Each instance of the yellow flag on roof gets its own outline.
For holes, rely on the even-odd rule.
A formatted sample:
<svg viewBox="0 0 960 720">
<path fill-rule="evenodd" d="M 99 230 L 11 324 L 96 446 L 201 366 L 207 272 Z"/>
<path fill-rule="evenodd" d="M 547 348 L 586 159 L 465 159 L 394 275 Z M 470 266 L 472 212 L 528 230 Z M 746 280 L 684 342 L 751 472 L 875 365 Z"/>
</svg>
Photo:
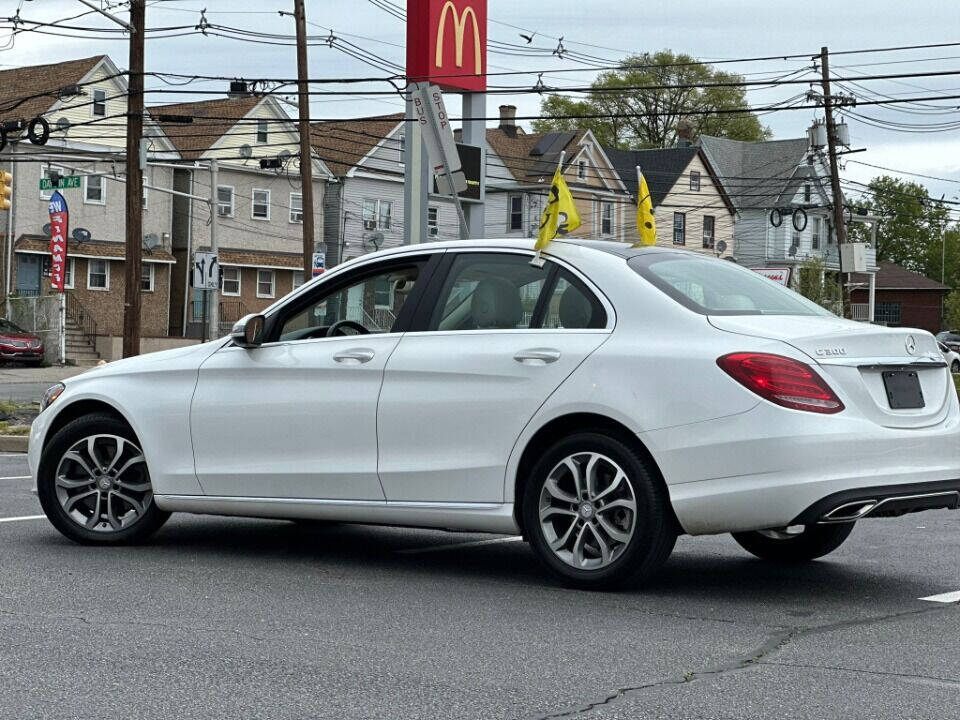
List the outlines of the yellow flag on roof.
<svg viewBox="0 0 960 720">
<path fill-rule="evenodd" d="M 535 248 L 538 252 L 545 249 L 549 243 L 559 236 L 567 235 L 580 227 L 581 221 L 573 197 L 562 175 L 562 171 L 559 166 L 553 178 L 546 207 L 541 217 L 538 237 Z"/>
<path fill-rule="evenodd" d="M 651 246 L 656 244 L 656 224 L 652 200 L 646 179 L 638 167 L 638 193 L 637 226 L 638 242 L 634 243 L 634 247 Z"/>
</svg>

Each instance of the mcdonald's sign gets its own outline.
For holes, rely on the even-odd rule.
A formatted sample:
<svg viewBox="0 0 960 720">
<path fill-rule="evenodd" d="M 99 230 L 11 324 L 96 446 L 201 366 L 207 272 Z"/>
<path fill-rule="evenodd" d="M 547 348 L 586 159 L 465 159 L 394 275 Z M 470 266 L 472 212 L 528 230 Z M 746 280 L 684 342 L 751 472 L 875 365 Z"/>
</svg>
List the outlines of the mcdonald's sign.
<svg viewBox="0 0 960 720">
<path fill-rule="evenodd" d="M 485 92 L 486 85 L 487 0 L 407 0 L 407 74 L 410 82 L 430 82 L 446 90 L 464 92 Z"/>
</svg>

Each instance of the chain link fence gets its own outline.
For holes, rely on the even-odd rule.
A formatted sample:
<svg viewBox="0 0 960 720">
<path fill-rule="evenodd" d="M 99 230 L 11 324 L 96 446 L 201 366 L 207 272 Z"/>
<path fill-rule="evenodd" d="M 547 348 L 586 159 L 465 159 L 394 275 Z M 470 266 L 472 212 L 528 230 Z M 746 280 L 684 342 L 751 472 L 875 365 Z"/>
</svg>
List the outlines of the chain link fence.
<svg viewBox="0 0 960 720">
<path fill-rule="evenodd" d="M 57 294 L 32 297 L 9 297 L 7 301 L 8 319 L 25 330 L 40 336 L 44 345 L 44 362 L 52 364 L 63 363 L 60 354 L 61 315 L 60 310 L 60 298 Z"/>
</svg>

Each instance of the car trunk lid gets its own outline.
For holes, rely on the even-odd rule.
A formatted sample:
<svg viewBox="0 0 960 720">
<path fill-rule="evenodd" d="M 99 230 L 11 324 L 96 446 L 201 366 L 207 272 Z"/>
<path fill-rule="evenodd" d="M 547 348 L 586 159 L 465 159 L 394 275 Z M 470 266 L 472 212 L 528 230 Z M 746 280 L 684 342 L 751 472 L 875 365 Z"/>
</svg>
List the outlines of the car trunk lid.
<svg viewBox="0 0 960 720">
<path fill-rule="evenodd" d="M 845 395 L 865 416 L 884 427 L 901 428 L 928 427 L 944 420 L 949 409 L 949 392 L 953 391 L 952 379 L 934 338 L 924 331 L 883 327 L 832 317 L 768 315 L 709 316 L 710 323 L 720 330 L 750 336 L 783 341 L 814 360 L 826 380 Z M 923 407 L 902 407 L 904 399 L 918 385 L 922 396 Z"/>
</svg>

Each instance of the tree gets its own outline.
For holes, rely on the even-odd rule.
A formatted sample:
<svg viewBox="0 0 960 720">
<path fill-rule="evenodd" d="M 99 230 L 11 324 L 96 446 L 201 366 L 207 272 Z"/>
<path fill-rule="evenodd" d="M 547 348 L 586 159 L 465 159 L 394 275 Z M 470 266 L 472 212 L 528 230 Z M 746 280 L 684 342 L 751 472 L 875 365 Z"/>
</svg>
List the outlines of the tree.
<svg viewBox="0 0 960 720">
<path fill-rule="evenodd" d="M 552 94 L 541 102 L 541 113 L 544 118 L 533 123 L 535 132 L 569 131 L 579 128 L 590 128 L 601 143 L 625 148 L 668 147 L 675 145 L 678 122 L 688 120 L 695 135 L 705 134 L 749 141 L 765 140 L 771 136 L 770 130 L 762 125 L 753 112 L 714 114 L 715 110 L 732 110 L 748 107 L 741 76 L 717 70 L 685 54 L 675 54 L 668 49 L 651 54 L 647 53 L 625 59 L 619 69 L 602 73 L 591 85 L 591 90 L 582 101 Z M 563 116 L 612 115 L 623 116 L 590 119 L 568 118 Z M 714 83 L 734 83 L 727 87 L 702 87 Z"/>
<path fill-rule="evenodd" d="M 945 305 L 944 328 L 953 331 L 960 330 L 960 290 L 953 290 L 947 297 L 945 301 Z"/>
<path fill-rule="evenodd" d="M 871 180 L 862 201 L 855 204 L 882 218 L 876 234 L 877 260 L 892 262 L 940 281 L 942 269 L 945 282 L 952 287 L 960 286 L 960 240 L 957 229 L 949 227 L 949 213 L 944 205 L 930 198 L 927 189 L 922 185 L 888 176 L 880 176 Z M 851 230 L 851 240 L 870 241 L 862 224 L 854 224 Z M 941 257 L 947 255 L 942 268 Z"/>
<path fill-rule="evenodd" d="M 817 257 L 811 257 L 799 266 L 797 278 L 797 291 L 806 298 L 831 311 L 837 313 L 841 312 L 839 286 L 835 275 L 825 273 L 824 261 Z"/>
</svg>

